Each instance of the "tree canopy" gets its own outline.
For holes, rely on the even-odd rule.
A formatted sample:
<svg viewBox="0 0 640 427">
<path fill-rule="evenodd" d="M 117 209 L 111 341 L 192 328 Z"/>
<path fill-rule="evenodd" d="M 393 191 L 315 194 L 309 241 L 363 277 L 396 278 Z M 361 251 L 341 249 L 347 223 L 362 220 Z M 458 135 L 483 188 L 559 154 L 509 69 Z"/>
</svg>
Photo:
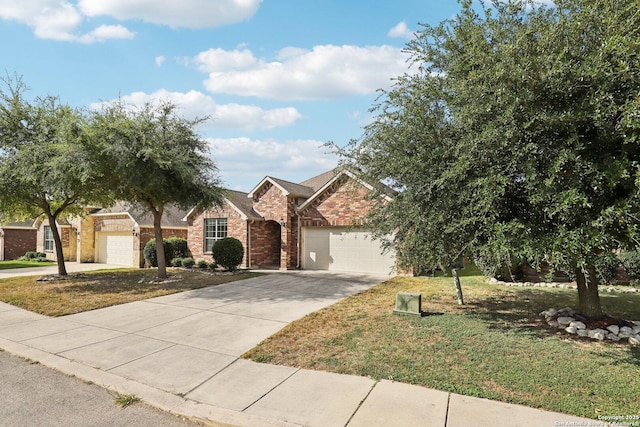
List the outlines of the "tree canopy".
<svg viewBox="0 0 640 427">
<path fill-rule="evenodd" d="M 492 268 L 516 262 L 527 262 L 537 267 L 543 260 L 553 267 L 576 275 L 581 313 L 589 317 L 603 316 L 598 293 L 597 259 L 613 251 L 640 246 L 640 220 L 638 190 L 640 186 L 640 11 L 635 0 L 556 0 L 554 7 L 516 1 L 477 5 L 463 0 L 458 15 L 435 26 L 426 25 L 405 48 L 412 58 L 411 72 L 399 78 L 372 109 L 377 118 L 365 128 L 363 136 L 343 149 L 344 162 L 359 168 L 368 180 L 383 180 L 399 191 L 393 201 L 372 212 L 370 225 L 382 236 L 395 232 L 393 244 L 403 265 L 428 270 L 437 265 L 451 266 L 461 254 L 469 255 L 480 264 Z"/>
<path fill-rule="evenodd" d="M 222 203 L 223 194 L 220 188 L 215 164 L 209 155 L 207 142 L 197 136 L 196 127 L 203 119 L 188 120 L 180 116 L 175 105 L 167 102 L 148 104 L 140 109 L 120 102 L 115 102 L 94 113 L 91 122 L 91 135 L 93 158 L 101 174 L 98 184 L 109 191 L 115 199 L 130 202 L 148 209 L 153 215 L 158 261 L 158 277 L 166 278 L 166 266 L 162 236 L 161 219 L 167 206 L 174 205 L 185 209 L 194 208 L 203 208 Z"/>
<path fill-rule="evenodd" d="M 30 101 L 26 96 L 27 88 L 21 78 L 7 78 L 2 80 L 6 88 L 0 92 L 0 207 L 4 220 L 34 218 L 44 215 L 49 221 L 55 246 L 59 275 L 66 275 L 60 234 L 56 223 L 58 219 L 71 214 L 82 214 L 82 207 L 90 202 L 98 202 L 106 200 L 104 193 L 94 185 L 95 176 L 86 147 L 87 136 L 84 130 L 85 117 L 82 112 L 60 103 L 59 99 L 53 96 L 37 97 Z"/>
</svg>

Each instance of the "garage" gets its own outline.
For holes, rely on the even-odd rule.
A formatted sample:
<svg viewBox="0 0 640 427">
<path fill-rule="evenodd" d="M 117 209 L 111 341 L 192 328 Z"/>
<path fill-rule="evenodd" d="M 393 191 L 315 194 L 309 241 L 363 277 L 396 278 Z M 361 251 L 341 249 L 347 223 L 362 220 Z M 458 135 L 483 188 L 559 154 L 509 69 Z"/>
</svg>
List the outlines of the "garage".
<svg viewBox="0 0 640 427">
<path fill-rule="evenodd" d="M 383 254 L 379 241 L 372 238 L 370 233 L 364 230 L 350 229 L 343 227 L 304 227 L 302 235 L 302 268 L 312 270 L 322 270 L 379 274 L 389 275 L 395 264 L 395 257 L 392 250 Z"/>
<path fill-rule="evenodd" d="M 96 262 L 117 265 L 134 266 L 134 261 L 133 254 L 134 238 L 130 232 L 96 232 Z"/>
</svg>

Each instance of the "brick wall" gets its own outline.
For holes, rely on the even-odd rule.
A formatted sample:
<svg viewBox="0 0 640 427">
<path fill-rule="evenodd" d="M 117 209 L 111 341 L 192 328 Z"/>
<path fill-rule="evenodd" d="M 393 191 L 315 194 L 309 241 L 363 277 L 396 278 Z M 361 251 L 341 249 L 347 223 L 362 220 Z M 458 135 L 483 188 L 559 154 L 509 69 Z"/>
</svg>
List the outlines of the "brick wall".
<svg viewBox="0 0 640 427">
<path fill-rule="evenodd" d="M 295 198 L 291 196 L 285 196 L 279 188 L 268 182 L 254 195 L 254 209 L 262 214 L 267 222 L 264 229 L 257 229 L 256 240 L 261 243 L 252 243 L 252 248 L 256 250 L 257 265 L 279 266 L 280 269 L 288 269 L 295 268 L 297 264 L 297 217 L 295 213 Z M 280 227 L 280 221 L 286 222 L 286 227 Z M 276 251 L 268 255 L 267 251 Z"/>
<path fill-rule="evenodd" d="M 262 267 L 276 267 L 280 268 L 281 264 L 281 226 L 276 222 L 271 220 L 269 221 L 255 221 L 250 225 L 251 235 L 251 266 L 255 268 Z"/>
<path fill-rule="evenodd" d="M 67 225 L 62 226 L 58 224 L 57 228 L 62 242 L 63 257 L 65 261 L 75 261 L 76 257 L 76 240 L 75 231 L 71 226 Z M 52 251 L 44 251 L 44 230 L 45 226 L 49 226 L 49 222 L 46 218 L 40 225 L 37 231 L 36 242 L 36 250 L 45 253 L 48 259 L 55 261 L 57 259 L 56 255 L 55 242 L 54 243 L 54 247 Z"/>
<path fill-rule="evenodd" d="M 3 239 L 4 241 L 4 260 L 14 260 L 24 255 L 28 251 L 36 251 L 36 230 L 20 229 L 3 229 L 4 235 Z"/>
<path fill-rule="evenodd" d="M 227 218 L 227 236 L 236 238 L 241 242 L 245 250 L 245 254 L 241 267 L 247 267 L 247 262 L 248 258 L 247 253 L 248 249 L 247 240 L 247 223 L 237 211 L 229 204 L 225 203 L 222 208 L 218 208 L 210 209 L 200 213 L 195 213 L 191 215 L 188 222 L 189 226 L 187 239 L 189 250 L 195 260 L 202 259 L 212 262 L 213 258 L 211 254 L 204 252 L 204 229 L 205 219 Z"/>
<path fill-rule="evenodd" d="M 329 189 L 317 199 L 301 213 L 302 226 L 347 226 L 363 224 L 367 214 L 377 202 L 373 200 L 368 200 L 366 196 L 369 190 L 365 187 L 345 178 L 339 180 Z"/>
</svg>

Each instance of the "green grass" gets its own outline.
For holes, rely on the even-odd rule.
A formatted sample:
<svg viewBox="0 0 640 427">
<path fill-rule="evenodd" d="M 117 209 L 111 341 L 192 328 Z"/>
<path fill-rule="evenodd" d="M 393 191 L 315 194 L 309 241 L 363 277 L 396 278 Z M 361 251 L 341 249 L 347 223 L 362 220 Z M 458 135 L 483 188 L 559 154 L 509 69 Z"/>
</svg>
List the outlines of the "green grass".
<svg viewBox="0 0 640 427">
<path fill-rule="evenodd" d="M 71 273 L 65 278 L 47 281 L 36 281 L 41 276 L 17 277 L 0 280 L 0 300 L 27 310 L 49 316 L 62 316 L 184 291 L 236 281 L 258 276 L 261 273 L 243 273 L 232 275 L 217 275 L 196 271 L 169 269 L 169 279 L 164 281 L 155 280 L 157 269 L 116 269 L 79 273 Z"/>
<path fill-rule="evenodd" d="M 543 327 L 536 315 L 549 307 L 577 306 L 576 290 L 537 288 L 512 288 L 484 283 L 482 276 L 462 278 L 466 306 L 458 307 L 452 280 L 446 277 L 426 278 L 396 278 L 293 323 L 245 355 L 253 360 L 304 368 L 367 376 L 376 379 L 389 379 L 467 395 L 486 398 L 597 419 L 598 415 L 640 415 L 640 400 L 636 397 L 640 386 L 640 348 L 622 344 L 603 343 L 574 338 Z M 640 294 L 606 294 L 600 297 L 608 314 L 631 320 L 640 320 Z M 395 296 L 398 291 L 419 292 L 423 295 L 423 310 L 433 314 L 422 318 L 393 315 Z"/>
<path fill-rule="evenodd" d="M 142 399 L 137 396 L 132 394 L 119 394 L 118 392 L 114 398 L 115 403 L 121 407 L 124 408 L 133 404 L 140 402 L 141 400 Z"/>
<path fill-rule="evenodd" d="M 12 260 L 8 261 L 0 261 L 0 270 L 21 268 L 40 267 L 50 266 L 56 264 L 53 262 L 45 262 L 27 261 Z"/>
</svg>

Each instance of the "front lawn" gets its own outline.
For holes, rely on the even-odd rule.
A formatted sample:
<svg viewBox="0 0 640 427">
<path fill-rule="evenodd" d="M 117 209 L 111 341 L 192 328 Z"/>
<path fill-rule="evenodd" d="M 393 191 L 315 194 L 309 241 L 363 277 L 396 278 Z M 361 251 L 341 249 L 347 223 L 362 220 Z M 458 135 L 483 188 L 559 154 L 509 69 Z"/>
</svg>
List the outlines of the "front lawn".
<svg viewBox="0 0 640 427">
<path fill-rule="evenodd" d="M 0 270 L 21 268 L 40 267 L 55 265 L 55 263 L 51 261 L 44 262 L 32 261 L 8 260 L 10 261 L 0 261 Z"/>
<path fill-rule="evenodd" d="M 640 347 L 577 339 L 540 326 L 536 315 L 547 308 L 577 307 L 577 290 L 538 288 L 513 288 L 485 283 L 481 276 L 461 278 L 467 306 L 458 306 L 451 278 L 395 278 L 291 324 L 243 356 L 256 361 L 399 381 L 462 394 L 486 398 L 597 419 L 599 415 L 640 415 Z M 640 320 L 640 294 L 602 293 L 603 308 L 610 314 L 629 320 Z M 394 315 L 395 295 L 400 291 L 422 293 L 423 309 L 433 314 L 422 318 Z"/>
<path fill-rule="evenodd" d="M 157 273 L 157 269 L 119 269 L 69 274 L 68 278 L 46 281 L 36 281 L 41 276 L 18 277 L 0 280 L 0 300 L 30 311 L 50 316 L 61 316 L 150 298 L 249 278 L 257 276 L 261 273 L 242 273 L 231 275 L 217 275 L 196 271 L 169 269 L 169 280 L 161 281 L 153 280 Z"/>
</svg>

